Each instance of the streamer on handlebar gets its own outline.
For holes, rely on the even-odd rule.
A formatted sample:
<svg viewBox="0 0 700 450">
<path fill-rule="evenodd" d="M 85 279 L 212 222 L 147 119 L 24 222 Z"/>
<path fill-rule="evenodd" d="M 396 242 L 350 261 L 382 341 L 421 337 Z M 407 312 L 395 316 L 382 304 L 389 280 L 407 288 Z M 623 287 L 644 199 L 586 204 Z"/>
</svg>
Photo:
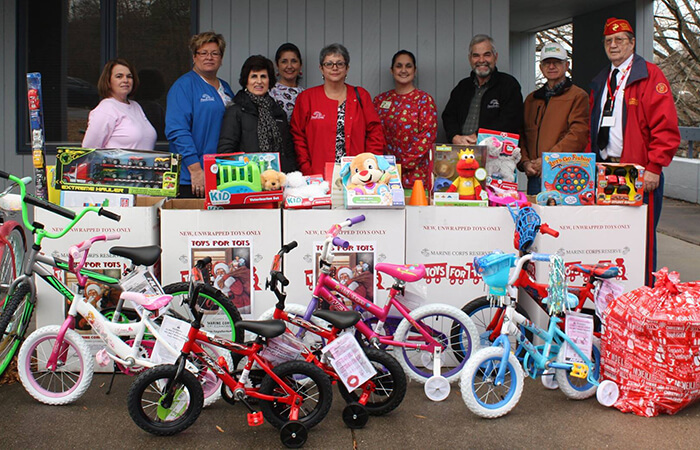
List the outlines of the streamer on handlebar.
<svg viewBox="0 0 700 450">
<path fill-rule="evenodd" d="M 578 305 L 578 298 L 574 295 L 568 292 L 565 274 L 565 268 L 563 259 L 558 255 L 551 255 L 550 260 L 550 268 L 548 284 L 548 296 L 542 302 L 548 306 L 548 313 L 551 315 L 559 315 Z"/>
</svg>

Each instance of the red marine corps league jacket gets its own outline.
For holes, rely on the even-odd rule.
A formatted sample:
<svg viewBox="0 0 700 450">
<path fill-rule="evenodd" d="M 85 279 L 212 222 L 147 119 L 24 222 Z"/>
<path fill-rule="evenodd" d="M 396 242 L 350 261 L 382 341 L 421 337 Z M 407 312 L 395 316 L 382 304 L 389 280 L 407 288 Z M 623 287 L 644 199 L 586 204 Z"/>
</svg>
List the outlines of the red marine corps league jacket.
<svg viewBox="0 0 700 450">
<path fill-rule="evenodd" d="M 622 163 L 635 163 L 643 166 L 652 173 L 661 174 L 662 168 L 669 165 L 679 146 L 680 136 L 676 109 L 668 81 L 657 66 L 644 60 L 641 56 L 635 54 L 625 87 L 624 96 L 623 125 L 624 123 Z M 590 97 L 591 119 L 590 145 L 600 161 L 600 154 L 596 145 L 601 113 L 601 96 L 611 68 L 607 67 L 592 80 Z"/>
</svg>

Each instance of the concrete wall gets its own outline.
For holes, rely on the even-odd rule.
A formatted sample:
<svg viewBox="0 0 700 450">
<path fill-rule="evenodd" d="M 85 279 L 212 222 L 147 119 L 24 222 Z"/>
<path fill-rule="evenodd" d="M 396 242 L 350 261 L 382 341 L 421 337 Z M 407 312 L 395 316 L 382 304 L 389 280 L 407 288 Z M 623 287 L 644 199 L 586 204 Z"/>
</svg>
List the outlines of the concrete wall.
<svg viewBox="0 0 700 450">
<path fill-rule="evenodd" d="M 670 166 L 664 169 L 665 184 L 664 185 L 664 195 L 667 197 L 678 199 L 694 203 L 700 203 L 700 160 L 675 157 Z"/>
</svg>

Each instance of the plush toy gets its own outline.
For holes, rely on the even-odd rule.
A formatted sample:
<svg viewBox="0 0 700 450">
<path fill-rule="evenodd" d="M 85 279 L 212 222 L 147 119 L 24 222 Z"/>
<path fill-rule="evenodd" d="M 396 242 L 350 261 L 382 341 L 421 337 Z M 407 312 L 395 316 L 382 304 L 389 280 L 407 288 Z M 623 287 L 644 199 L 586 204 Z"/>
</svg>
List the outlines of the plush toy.
<svg viewBox="0 0 700 450">
<path fill-rule="evenodd" d="M 262 190 L 267 191 L 282 190 L 284 185 L 286 181 L 286 177 L 284 173 L 280 172 L 270 169 L 268 169 L 261 173 L 260 177 L 261 177 Z"/>
<path fill-rule="evenodd" d="M 388 172 L 390 165 L 383 157 L 375 155 L 371 153 L 362 153 L 354 157 L 351 163 L 345 164 L 341 170 L 340 174 L 347 189 L 353 190 L 358 194 L 381 194 L 389 190 L 387 185 L 389 181 L 394 175 Z"/>
<path fill-rule="evenodd" d="M 473 149 L 468 148 L 459 152 L 459 160 L 456 165 L 456 169 L 458 176 L 453 182 L 447 190 L 447 192 L 458 192 L 460 200 L 475 200 L 482 199 L 482 188 L 480 184 L 480 178 L 482 181 L 485 177 L 481 176 L 483 171 L 480 167 L 478 162 L 475 157 Z"/>
<path fill-rule="evenodd" d="M 487 159 L 485 166 L 488 175 L 492 178 L 511 182 L 515 181 L 515 174 L 516 166 L 521 158 L 521 151 L 519 147 L 513 145 L 508 141 L 502 141 L 493 136 L 489 136 L 478 144 L 488 146 Z"/>
<path fill-rule="evenodd" d="M 311 199 L 328 195 L 329 189 L 329 183 L 325 180 L 317 183 L 315 182 L 309 183 L 307 178 L 298 171 L 287 174 L 286 179 L 286 185 L 284 189 L 284 197 L 292 196 Z"/>
</svg>

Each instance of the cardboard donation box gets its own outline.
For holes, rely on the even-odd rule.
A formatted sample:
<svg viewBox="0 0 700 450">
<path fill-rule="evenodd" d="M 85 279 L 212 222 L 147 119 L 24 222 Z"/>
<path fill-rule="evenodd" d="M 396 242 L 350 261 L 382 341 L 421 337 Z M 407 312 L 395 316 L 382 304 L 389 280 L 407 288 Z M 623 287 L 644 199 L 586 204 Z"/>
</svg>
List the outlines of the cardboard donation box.
<svg viewBox="0 0 700 450">
<path fill-rule="evenodd" d="M 665 268 L 656 273 L 656 282 L 653 288 L 643 287 L 617 297 L 606 308 L 606 327 L 602 342 L 603 378 L 616 382 L 620 389 L 620 395 L 614 406 L 624 412 L 632 412 L 638 415 L 650 417 L 661 413 L 674 414 L 700 397 L 700 294 L 700 282 L 680 283 L 678 272 L 670 272 Z"/>
<path fill-rule="evenodd" d="M 643 189 L 645 170 L 642 166 L 631 164 L 609 163 L 597 163 L 596 203 L 600 205 L 610 205 L 617 204 L 622 205 L 639 206 L 643 204 Z"/>
<path fill-rule="evenodd" d="M 207 209 L 220 209 L 242 205 L 249 208 L 254 207 L 275 207 L 282 199 L 283 187 L 285 183 L 285 175 L 280 172 L 279 153 L 234 153 L 232 154 L 218 154 L 204 155 L 205 189 L 207 193 L 205 203 Z"/>
<path fill-rule="evenodd" d="M 60 190 L 128 194 L 174 197 L 178 194 L 180 163 L 179 155 L 163 152 L 139 150 L 105 149 L 57 148 L 56 185 Z"/>
<path fill-rule="evenodd" d="M 439 144 L 433 148 L 433 204 L 444 206 L 488 206 L 488 200 L 486 191 L 482 186 L 487 174 L 484 168 L 487 146 L 467 146 Z"/>
</svg>

